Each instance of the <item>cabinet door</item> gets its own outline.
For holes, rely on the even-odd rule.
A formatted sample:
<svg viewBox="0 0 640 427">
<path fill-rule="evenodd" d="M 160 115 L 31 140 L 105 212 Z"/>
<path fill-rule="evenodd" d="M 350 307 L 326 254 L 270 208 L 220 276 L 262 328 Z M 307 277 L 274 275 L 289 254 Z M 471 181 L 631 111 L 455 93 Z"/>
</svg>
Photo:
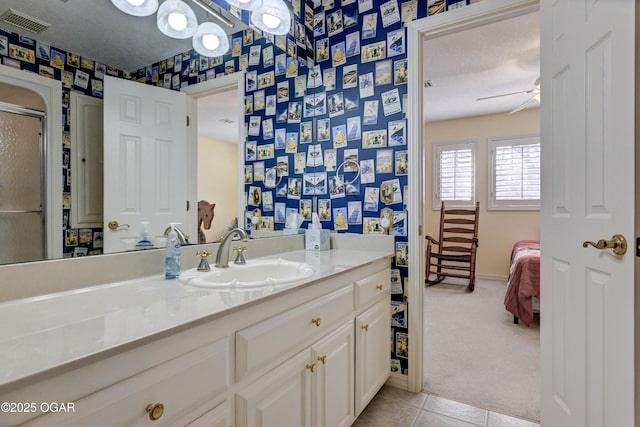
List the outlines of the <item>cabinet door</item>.
<svg viewBox="0 0 640 427">
<path fill-rule="evenodd" d="M 353 322 L 350 321 L 311 347 L 311 362 L 316 364 L 316 372 L 312 377 L 312 388 L 314 392 L 314 404 L 312 411 L 313 427 L 349 427 L 355 419 L 354 410 L 354 349 Z"/>
<path fill-rule="evenodd" d="M 203 415 L 187 425 L 186 427 L 227 427 L 231 425 L 229 418 L 229 406 L 226 402 L 209 411 Z"/>
<path fill-rule="evenodd" d="M 288 360 L 254 382 L 245 389 L 236 394 L 236 427 L 311 427 L 311 383 L 310 354 L 308 349 Z"/>
<path fill-rule="evenodd" d="M 390 350 L 389 346 L 390 320 L 390 303 L 388 298 L 380 301 L 357 317 L 355 321 L 356 355 L 356 388 L 355 392 L 356 416 L 360 413 L 378 391 L 390 375 Z"/>
</svg>

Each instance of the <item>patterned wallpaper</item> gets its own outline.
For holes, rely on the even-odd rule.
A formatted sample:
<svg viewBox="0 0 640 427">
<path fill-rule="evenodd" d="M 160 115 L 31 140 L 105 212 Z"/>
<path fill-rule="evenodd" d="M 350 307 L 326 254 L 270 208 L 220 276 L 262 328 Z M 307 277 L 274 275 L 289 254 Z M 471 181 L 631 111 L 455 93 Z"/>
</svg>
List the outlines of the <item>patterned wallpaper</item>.
<svg viewBox="0 0 640 427">
<path fill-rule="evenodd" d="M 392 268 L 392 328 L 390 332 L 392 371 L 406 374 L 408 353 L 407 305 L 406 300 L 408 265 L 407 212 L 408 153 L 407 144 L 407 94 L 408 68 L 406 50 L 406 25 L 413 20 L 467 5 L 470 0 L 385 1 L 363 0 L 288 0 L 295 18 L 288 36 L 262 37 L 250 30 L 231 36 L 231 52 L 218 59 L 199 58 L 194 51 L 183 54 L 181 67 L 175 67 L 180 58 L 169 58 L 150 67 L 168 71 L 149 83 L 175 88 L 239 70 L 246 70 L 245 122 L 247 138 L 245 148 L 245 193 L 248 208 L 245 220 L 248 228 L 267 230 L 282 230 L 288 215 L 293 212 L 301 213 L 305 220 L 301 228 L 307 228 L 313 211 L 317 213 L 323 228 L 340 232 L 372 234 L 388 233 L 395 236 L 396 254 Z M 386 231 L 381 224 L 382 218 L 388 219 L 390 226 Z M 144 70 L 139 70 L 138 78 L 145 76 Z"/>
<path fill-rule="evenodd" d="M 62 175 L 63 185 L 63 257 L 72 257 L 101 254 L 103 228 L 71 228 L 71 189 L 72 171 L 70 159 L 71 145 L 69 108 L 71 91 L 99 98 L 103 97 L 103 83 L 104 75 L 110 75 L 122 78 L 131 78 L 131 74 L 108 65 L 63 49 L 46 44 L 24 35 L 0 30 L 0 56 L 2 64 L 26 71 L 33 72 L 45 77 L 62 81 L 63 165 Z"/>
<path fill-rule="evenodd" d="M 175 90 L 239 70 L 246 70 L 245 120 L 247 139 L 245 150 L 245 196 L 247 200 L 247 218 L 260 218 L 254 229 L 282 230 L 288 213 L 298 212 L 305 217 L 304 229 L 310 222 L 312 212 L 317 212 L 323 228 L 340 232 L 372 234 L 388 233 L 396 237 L 396 254 L 392 268 L 392 328 L 390 332 L 392 371 L 406 374 L 408 351 L 407 309 L 406 298 L 408 265 L 407 206 L 408 149 L 406 24 L 414 20 L 466 5 L 470 0 L 383 1 L 365 0 L 287 0 L 295 16 L 290 35 L 273 37 L 249 30 L 232 35 L 230 52 L 219 58 L 200 57 L 194 50 L 165 59 L 133 72 L 125 72 L 15 34 L 0 33 L 0 51 L 4 63 L 63 81 L 65 143 L 64 156 L 68 160 L 69 148 L 67 108 L 70 88 L 92 96 L 102 97 L 102 77 L 105 73 Z M 65 182 L 65 257 L 100 253 L 102 229 L 70 229 L 68 225 L 71 171 L 66 160 L 63 175 Z M 386 231 L 380 223 L 388 218 L 390 226 Z"/>
</svg>

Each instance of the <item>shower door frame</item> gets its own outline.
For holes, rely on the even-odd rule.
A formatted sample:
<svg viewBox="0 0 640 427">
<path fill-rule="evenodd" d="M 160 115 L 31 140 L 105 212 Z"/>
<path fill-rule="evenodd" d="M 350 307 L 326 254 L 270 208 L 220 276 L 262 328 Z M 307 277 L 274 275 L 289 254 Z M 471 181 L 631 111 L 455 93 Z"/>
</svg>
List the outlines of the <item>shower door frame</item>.
<svg viewBox="0 0 640 427">
<path fill-rule="evenodd" d="M 43 144 L 46 155 L 44 170 L 45 185 L 43 189 L 45 201 L 43 208 L 45 212 L 45 237 L 46 247 L 44 259 L 61 259 L 63 254 L 63 190 L 62 175 L 63 171 L 62 162 L 63 153 L 62 100 L 62 85 L 60 81 L 43 77 L 34 73 L 0 65 L 0 82 L 31 90 L 40 96 L 44 101 L 47 118 L 42 137 Z"/>
<path fill-rule="evenodd" d="M 10 209 L 6 210 L 0 209 L 0 213 L 39 213 L 40 217 L 42 241 L 42 255 L 43 259 L 47 259 L 47 235 L 46 218 L 47 212 L 46 177 L 46 168 L 48 156 L 47 151 L 47 136 L 46 132 L 47 126 L 47 115 L 46 111 L 41 111 L 18 105 L 0 101 L 0 112 L 35 118 L 40 120 L 39 140 L 38 142 L 40 155 L 39 158 L 40 184 L 40 210 L 14 210 Z"/>
</svg>

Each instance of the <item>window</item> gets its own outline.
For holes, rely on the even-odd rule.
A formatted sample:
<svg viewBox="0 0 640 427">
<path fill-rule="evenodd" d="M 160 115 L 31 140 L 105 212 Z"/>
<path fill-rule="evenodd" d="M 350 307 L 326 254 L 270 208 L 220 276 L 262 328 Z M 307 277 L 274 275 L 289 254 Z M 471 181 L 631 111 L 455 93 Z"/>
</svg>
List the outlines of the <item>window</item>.
<svg viewBox="0 0 640 427">
<path fill-rule="evenodd" d="M 442 201 L 451 206 L 474 206 L 476 199 L 476 165 L 478 141 L 473 139 L 468 141 L 437 143 L 433 144 L 434 164 L 433 169 L 434 173 L 433 182 L 433 209 L 439 209 Z"/>
<path fill-rule="evenodd" d="M 504 138 L 489 138 L 489 210 L 539 210 L 540 204 L 540 141 L 539 136 L 517 136 Z"/>
</svg>

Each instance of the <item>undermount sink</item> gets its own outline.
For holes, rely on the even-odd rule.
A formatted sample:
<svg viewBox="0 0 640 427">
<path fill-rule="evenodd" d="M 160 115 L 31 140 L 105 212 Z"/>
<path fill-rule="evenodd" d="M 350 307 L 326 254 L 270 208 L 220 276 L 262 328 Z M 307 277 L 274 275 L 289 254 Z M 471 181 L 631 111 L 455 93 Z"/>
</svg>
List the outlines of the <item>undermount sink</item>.
<svg viewBox="0 0 640 427">
<path fill-rule="evenodd" d="M 315 273 L 310 265 L 302 262 L 287 261 L 282 259 L 271 259 L 267 260 L 248 260 L 245 265 L 238 265 L 230 263 L 228 268 L 220 268 L 212 267 L 210 272 L 202 272 L 192 269 L 180 274 L 179 280 L 182 284 L 199 287 L 214 288 L 248 288 L 291 283 L 311 277 Z"/>
</svg>

